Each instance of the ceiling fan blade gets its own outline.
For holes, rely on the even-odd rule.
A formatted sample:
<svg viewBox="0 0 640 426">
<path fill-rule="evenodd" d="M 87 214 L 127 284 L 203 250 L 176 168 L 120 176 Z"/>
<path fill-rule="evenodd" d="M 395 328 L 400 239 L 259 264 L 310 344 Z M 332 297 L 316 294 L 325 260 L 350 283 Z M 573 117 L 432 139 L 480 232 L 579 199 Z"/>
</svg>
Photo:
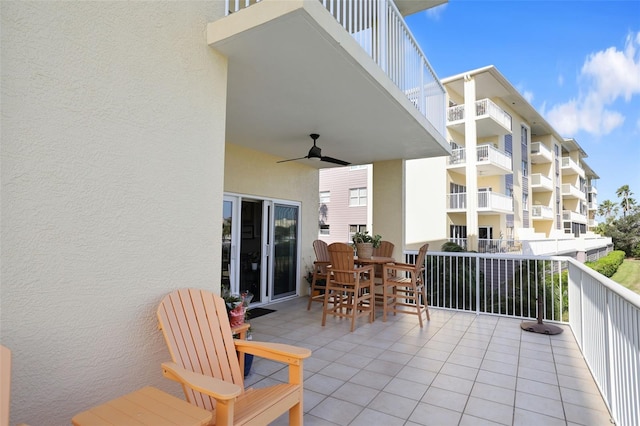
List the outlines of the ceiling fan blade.
<svg viewBox="0 0 640 426">
<path fill-rule="evenodd" d="M 351 163 L 341 160 L 330 157 L 324 156 L 322 158 L 321 156 L 321 161 L 346 166 L 351 164 Z"/>
<path fill-rule="evenodd" d="M 304 157 L 296 158 L 284 160 L 277 161 L 277 163 L 281 163 L 285 162 L 294 161 L 305 159 L 306 159 L 309 157 L 307 156 Z"/>
</svg>

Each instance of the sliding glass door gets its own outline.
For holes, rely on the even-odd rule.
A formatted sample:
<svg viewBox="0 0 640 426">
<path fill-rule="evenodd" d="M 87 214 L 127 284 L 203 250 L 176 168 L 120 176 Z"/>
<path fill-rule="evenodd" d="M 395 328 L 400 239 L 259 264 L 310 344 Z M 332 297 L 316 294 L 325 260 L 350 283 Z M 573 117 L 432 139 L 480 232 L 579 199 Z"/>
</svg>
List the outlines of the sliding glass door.
<svg viewBox="0 0 640 426">
<path fill-rule="evenodd" d="M 298 273 L 298 246 L 299 224 L 299 207 L 294 205 L 290 205 L 274 203 L 273 216 L 274 216 L 273 249 L 273 261 L 272 298 L 276 299 L 296 294 L 296 289 Z"/>
<path fill-rule="evenodd" d="M 236 294 L 247 291 L 253 294 L 253 303 L 264 303 L 284 297 L 295 295 L 297 291 L 299 249 L 298 245 L 300 205 L 285 202 L 237 195 L 224 196 L 222 232 L 222 288 Z"/>
</svg>

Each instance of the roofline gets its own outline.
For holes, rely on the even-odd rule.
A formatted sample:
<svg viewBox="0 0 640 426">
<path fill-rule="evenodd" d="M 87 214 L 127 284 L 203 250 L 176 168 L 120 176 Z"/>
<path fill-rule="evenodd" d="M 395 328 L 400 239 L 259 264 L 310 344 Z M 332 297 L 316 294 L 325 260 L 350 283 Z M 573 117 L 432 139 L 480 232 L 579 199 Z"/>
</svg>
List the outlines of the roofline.
<svg viewBox="0 0 640 426">
<path fill-rule="evenodd" d="M 465 78 L 466 77 L 484 73 L 489 73 L 506 88 L 509 93 L 519 98 L 523 105 L 536 115 L 539 118 L 535 121 L 542 123 L 551 130 L 551 134 L 559 141 L 564 141 L 567 139 L 560 135 L 546 120 L 520 93 L 500 72 L 494 65 L 489 65 L 484 67 L 462 73 L 441 79 L 441 83 L 446 86 L 447 83 Z M 584 151 L 580 148 L 583 153 Z"/>
</svg>

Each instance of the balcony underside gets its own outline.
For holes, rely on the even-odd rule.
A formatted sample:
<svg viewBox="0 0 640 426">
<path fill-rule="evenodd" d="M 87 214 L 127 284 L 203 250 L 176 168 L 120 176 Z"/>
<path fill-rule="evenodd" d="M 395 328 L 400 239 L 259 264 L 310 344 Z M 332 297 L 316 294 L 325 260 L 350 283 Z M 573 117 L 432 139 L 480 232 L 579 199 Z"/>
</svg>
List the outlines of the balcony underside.
<svg viewBox="0 0 640 426">
<path fill-rule="evenodd" d="M 513 171 L 504 167 L 499 164 L 488 161 L 489 162 L 479 162 L 476 167 L 478 176 L 484 177 L 491 176 L 500 176 L 509 174 L 513 173 Z M 452 164 L 447 166 L 447 171 L 466 175 L 466 163 L 459 163 L 457 164 Z"/>
<path fill-rule="evenodd" d="M 553 187 L 549 185 L 543 184 L 538 184 L 534 185 L 532 184 L 531 186 L 532 192 L 537 192 L 535 193 L 542 192 L 548 192 L 553 191 Z"/>
<path fill-rule="evenodd" d="M 542 164 L 551 163 L 552 159 L 549 155 L 538 152 L 539 153 L 532 153 L 530 157 L 532 165 L 533 164 Z"/>
<path fill-rule="evenodd" d="M 293 158 L 305 156 L 312 144 L 309 133 L 319 133 L 318 146 L 322 148 L 322 154 L 357 164 L 388 160 L 422 158 L 448 155 L 450 151 L 445 139 L 352 37 L 319 2 L 296 0 L 284 2 L 266 0 L 208 25 L 208 44 L 228 58 L 227 112 L 226 136 L 227 141 L 271 154 L 280 158 Z M 311 167 L 328 167 L 329 163 L 304 160 Z"/>
<path fill-rule="evenodd" d="M 476 122 L 476 134 L 478 138 L 482 138 L 494 136 L 510 134 L 512 132 L 490 116 L 483 116 L 481 117 L 477 117 Z M 455 131 L 465 136 L 465 125 L 464 120 L 458 120 L 456 121 L 448 122 L 447 127 L 451 130 Z"/>
</svg>

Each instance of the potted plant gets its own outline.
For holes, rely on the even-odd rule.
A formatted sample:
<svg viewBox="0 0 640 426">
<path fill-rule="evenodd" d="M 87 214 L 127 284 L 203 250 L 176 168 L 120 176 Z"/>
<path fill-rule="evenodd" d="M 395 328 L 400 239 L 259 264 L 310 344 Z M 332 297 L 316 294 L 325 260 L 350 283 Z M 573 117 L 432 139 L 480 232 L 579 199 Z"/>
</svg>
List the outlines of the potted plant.
<svg viewBox="0 0 640 426">
<path fill-rule="evenodd" d="M 372 257 L 373 248 L 379 248 L 382 238 L 381 236 L 377 234 L 372 236 L 368 234 L 368 230 L 363 232 L 357 232 L 353 235 L 352 240 L 356 248 L 357 256 L 361 258 L 367 259 Z"/>
<path fill-rule="evenodd" d="M 249 317 L 248 307 L 253 297 L 253 294 L 249 292 L 245 292 L 240 295 L 231 294 L 229 290 L 225 289 L 223 292 L 222 296 L 225 302 L 231 327 L 240 325 L 246 322 Z M 244 370 L 244 375 L 245 377 L 249 375 L 251 368 L 254 355 L 245 353 Z M 248 329 L 247 340 L 252 340 L 251 328 Z"/>
</svg>

